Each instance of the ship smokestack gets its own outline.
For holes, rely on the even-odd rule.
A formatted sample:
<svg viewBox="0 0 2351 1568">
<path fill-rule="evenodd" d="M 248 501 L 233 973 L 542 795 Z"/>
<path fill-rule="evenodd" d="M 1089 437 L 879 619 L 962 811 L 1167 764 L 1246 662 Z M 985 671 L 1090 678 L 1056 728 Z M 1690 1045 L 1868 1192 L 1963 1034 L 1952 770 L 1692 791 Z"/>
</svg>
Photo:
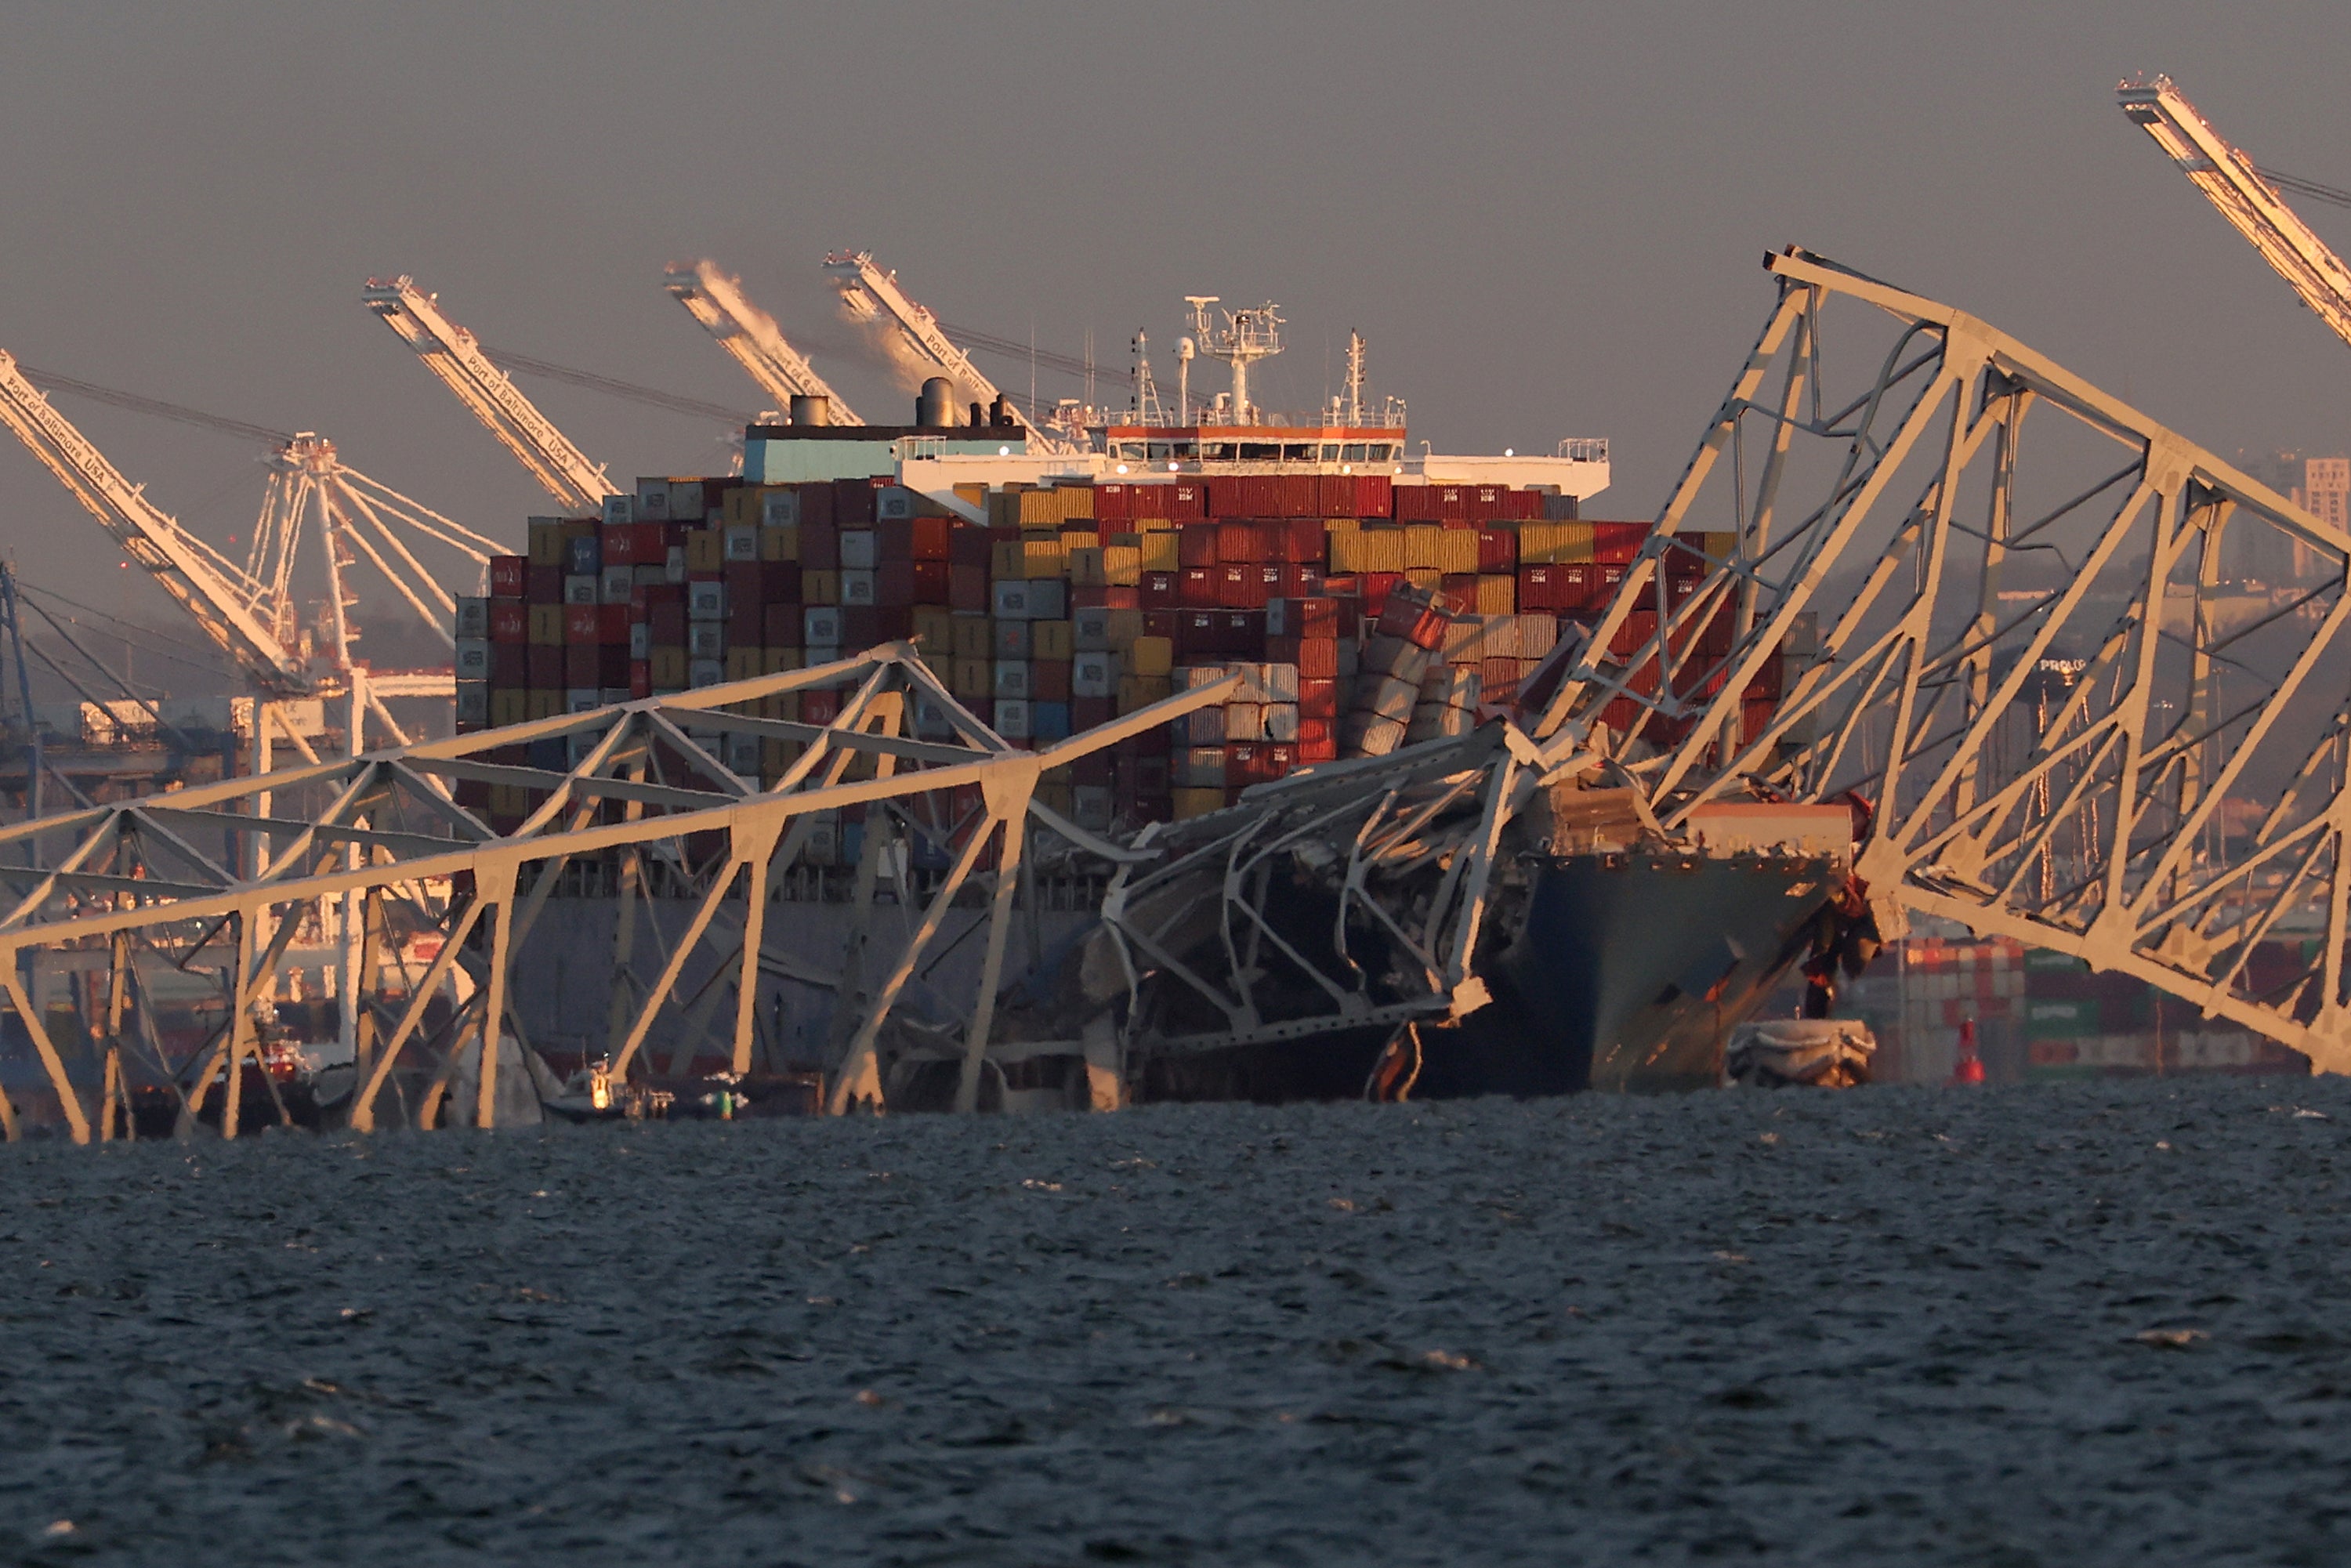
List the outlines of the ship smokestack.
<svg viewBox="0 0 2351 1568">
<path fill-rule="evenodd" d="M 930 377 L 923 382 L 916 400 L 914 423 L 918 427 L 932 428 L 950 426 L 955 423 L 952 384 L 944 377 Z"/>
<path fill-rule="evenodd" d="M 831 422 L 830 398 L 822 395 L 793 394 L 790 399 L 789 416 L 793 425 L 830 425 Z"/>
</svg>

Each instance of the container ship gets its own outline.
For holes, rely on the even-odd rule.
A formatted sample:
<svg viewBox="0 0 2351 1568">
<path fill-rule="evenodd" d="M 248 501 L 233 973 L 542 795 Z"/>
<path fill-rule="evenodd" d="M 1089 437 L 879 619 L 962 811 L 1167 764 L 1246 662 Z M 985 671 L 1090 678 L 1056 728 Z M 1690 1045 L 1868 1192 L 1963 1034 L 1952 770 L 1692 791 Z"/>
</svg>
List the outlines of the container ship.
<svg viewBox="0 0 2351 1568">
<path fill-rule="evenodd" d="M 1610 474 L 1604 439 L 1564 440 L 1550 454 L 1450 456 L 1410 450 L 1402 404 L 1365 405 L 1361 339 L 1350 340 L 1346 392 L 1307 417 L 1269 413 L 1250 399 L 1249 368 L 1280 348 L 1275 308 L 1232 311 L 1214 329 L 1197 299 L 1171 405 L 1155 386 L 1140 338 L 1128 406 L 1040 432 L 1003 402 L 962 403 L 945 378 L 925 382 L 905 425 L 832 423 L 825 399 L 796 396 L 785 417 L 747 428 L 738 475 L 643 477 L 593 517 L 530 518 L 528 554 L 492 560 L 486 598 L 458 602 L 458 727 L 499 727 L 821 664 L 881 643 L 913 640 L 957 699 L 1015 747 L 1045 745 L 1238 670 L 1233 697 L 1045 776 L 1037 800 L 1083 829 L 1111 835 L 1192 821 L 1238 805 L 1243 791 L 1349 758 L 1378 757 L 1514 715 L 1539 664 L 1605 609 L 1651 528 L 1587 515 Z M 1825 847 L 1765 862 L 1633 841 L 1545 857 L 1510 946 L 1491 967 L 1499 1005 L 1426 1076 L 1425 1093 L 1662 1087 L 1715 1080 L 1724 1030 L 1796 961 L 1841 870 Z M 1289 1072 L 1265 1050 L 1222 1075 L 1199 1065 L 1140 1086 L 1144 1097 L 1354 1092 L 1383 1042 L 1367 1037 L 1358 1051 L 1322 1049 L 1314 1069 Z M 798 743 L 727 734 L 723 760 L 738 774 L 772 784 L 796 758 Z M 459 801 L 510 831 L 536 804 L 523 788 L 465 782 Z M 855 864 L 861 827 L 853 811 L 818 825 L 807 863 Z M 823 723 L 839 697 L 812 692 L 768 698 L 764 716 Z M 1188 382 L 1194 347 L 1231 365 L 1231 387 L 1196 403 Z M 1781 686 L 1775 665 L 1748 693 L 1748 720 L 1767 718 Z M 948 716 L 918 703 L 909 720 L 917 737 L 949 737 Z M 514 758 L 557 770 L 573 761 L 559 738 Z M 1601 721 L 1623 732 L 1632 704 L 1621 698 Z M 1635 614 L 1621 634 L 1626 649 L 1652 633 Z"/>
</svg>

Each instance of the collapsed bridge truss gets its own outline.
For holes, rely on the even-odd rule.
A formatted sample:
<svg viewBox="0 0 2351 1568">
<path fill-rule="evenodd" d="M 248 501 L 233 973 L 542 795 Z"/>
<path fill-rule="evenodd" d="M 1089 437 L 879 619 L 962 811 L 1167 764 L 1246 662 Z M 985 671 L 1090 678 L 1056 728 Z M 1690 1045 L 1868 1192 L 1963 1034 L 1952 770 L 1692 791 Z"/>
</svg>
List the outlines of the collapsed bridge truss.
<svg viewBox="0 0 2351 1568">
<path fill-rule="evenodd" d="M 679 1025 L 681 977 L 696 951 L 722 953 L 719 975 L 732 985 L 732 1071 L 750 1072 L 765 922 L 777 883 L 802 854 L 820 813 L 862 805 L 867 818 L 851 923 L 870 925 L 875 881 L 907 864 L 890 846 L 928 833 L 948 862 L 907 941 L 843 1007 L 852 1022 L 830 1108 L 880 1102 L 875 1044 L 966 887 L 986 892 L 985 950 L 977 989 L 950 1028 L 961 1054 L 960 1105 L 975 1104 L 1030 823 L 1113 862 L 1128 852 L 1066 821 L 1036 798 L 1042 773 L 1224 696 L 1233 681 L 1187 692 L 1036 752 L 1014 748 L 965 708 L 904 643 L 816 668 L 298 767 L 0 828 L 0 883 L 12 897 L 0 921 L 0 990 L 26 1030 L 65 1128 L 77 1142 L 114 1134 L 128 1073 L 171 1083 L 184 1124 L 203 1114 L 210 1094 L 224 1134 L 235 1135 L 262 1012 L 292 936 L 309 912 L 332 904 L 364 935 L 340 995 L 363 997 L 391 929 L 427 934 L 434 956 L 392 1009 L 363 1009 L 349 1122 L 370 1130 L 396 1071 L 417 1079 L 418 1095 L 400 1100 L 413 1125 L 446 1122 L 446 1093 L 470 1062 L 473 1124 L 496 1124 L 502 1056 L 513 1072 L 531 1042 L 514 1004 L 513 967 L 568 865 L 601 857 L 615 863 L 623 892 L 655 873 L 692 906 L 690 921 L 649 980 L 629 973 L 625 935 L 616 954 L 610 1076 L 626 1081 L 659 1022 Z M 185 1065 L 165 1061 L 149 989 L 156 965 L 219 970 L 225 995 L 215 1036 Z M 57 1039 L 57 1012 L 36 1009 L 25 982 L 23 957 L 44 947 L 102 951 L 101 1004 L 69 1015 L 87 1039 Z M 467 784 L 520 792 L 528 814 L 503 832 L 456 800 Z M 793 748 L 768 787 L 728 767 L 726 737 Z M 838 692 L 838 715 L 823 725 L 769 716 L 775 699 Z M 106 1062 L 94 1115 L 68 1056 Z M 16 1112 L 0 1094 L 0 1131 L 17 1135 Z"/>
<path fill-rule="evenodd" d="M 2351 861 L 2346 855 L 2351 538 L 2044 357 L 1965 314 L 1792 249 L 1765 261 L 1781 286 L 1777 305 L 1643 551 L 1535 732 L 1548 740 L 1591 739 L 1628 769 L 1668 830 L 1724 795 L 1824 801 L 1853 790 L 1874 810 L 1855 861 L 1890 937 L 1915 910 L 2129 973 L 2305 1053 L 2320 1071 L 2351 1071 L 2345 962 Z M 2256 962 L 2287 935 L 2302 940 L 2300 963 Z M 1699 548 L 1706 534 L 1738 541 L 1726 559 Z"/>
</svg>

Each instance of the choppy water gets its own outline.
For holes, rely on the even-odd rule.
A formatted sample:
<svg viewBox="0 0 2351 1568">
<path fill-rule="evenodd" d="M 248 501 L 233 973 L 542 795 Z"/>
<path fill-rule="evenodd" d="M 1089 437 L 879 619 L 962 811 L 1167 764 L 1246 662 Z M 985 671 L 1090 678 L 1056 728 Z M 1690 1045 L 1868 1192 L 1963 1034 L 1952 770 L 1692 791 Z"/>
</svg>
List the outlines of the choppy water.
<svg viewBox="0 0 2351 1568">
<path fill-rule="evenodd" d="M 0 1152 L 0 1560 L 179 1563 L 1544 1563 L 1729 1558 L 1961 1563 L 2346 1560 L 2351 1542 L 2349 1090 L 2343 1083 L 2203 1081 L 1958 1093 L 1902 1090 L 1415 1107 L 1170 1108 L 1099 1117 L 698 1125 Z"/>
</svg>

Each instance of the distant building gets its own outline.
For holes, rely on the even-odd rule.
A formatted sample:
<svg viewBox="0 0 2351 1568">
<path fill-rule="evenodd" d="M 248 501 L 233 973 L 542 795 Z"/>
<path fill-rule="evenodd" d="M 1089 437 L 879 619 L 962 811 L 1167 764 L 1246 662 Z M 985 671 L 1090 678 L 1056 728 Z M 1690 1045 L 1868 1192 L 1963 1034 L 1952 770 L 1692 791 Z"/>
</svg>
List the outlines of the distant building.
<svg viewBox="0 0 2351 1568">
<path fill-rule="evenodd" d="M 2259 455 L 2239 454 L 2239 465 L 2253 478 L 2272 487 L 2328 526 L 2351 531 L 2351 456 L 2306 457 L 2294 452 L 2275 452 Z M 2320 570 L 2316 552 L 2268 528 L 2234 528 L 2224 548 L 2223 570 L 2231 577 L 2254 579 L 2273 586 L 2299 582 Z"/>
</svg>

